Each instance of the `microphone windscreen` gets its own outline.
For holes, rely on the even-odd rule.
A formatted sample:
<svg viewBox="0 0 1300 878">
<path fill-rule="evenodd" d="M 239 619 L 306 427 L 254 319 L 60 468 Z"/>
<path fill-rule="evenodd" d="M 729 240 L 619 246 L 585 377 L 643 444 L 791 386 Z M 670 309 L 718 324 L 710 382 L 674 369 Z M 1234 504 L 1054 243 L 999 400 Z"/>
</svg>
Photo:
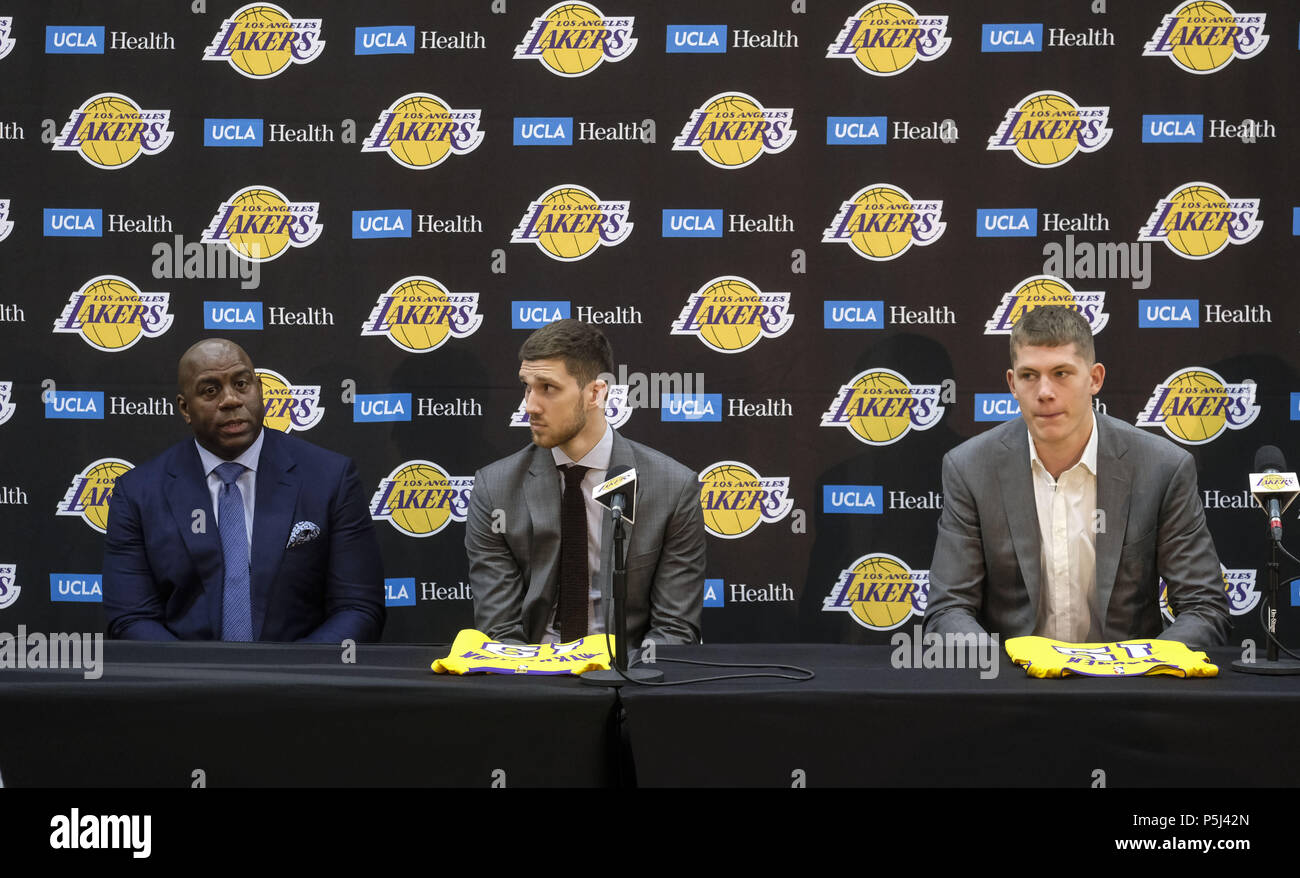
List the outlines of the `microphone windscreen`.
<svg viewBox="0 0 1300 878">
<path fill-rule="evenodd" d="M 1255 455 L 1254 472 L 1264 472 L 1271 469 L 1285 472 L 1287 468 L 1283 454 L 1277 446 L 1267 445 L 1259 448 Z"/>
</svg>

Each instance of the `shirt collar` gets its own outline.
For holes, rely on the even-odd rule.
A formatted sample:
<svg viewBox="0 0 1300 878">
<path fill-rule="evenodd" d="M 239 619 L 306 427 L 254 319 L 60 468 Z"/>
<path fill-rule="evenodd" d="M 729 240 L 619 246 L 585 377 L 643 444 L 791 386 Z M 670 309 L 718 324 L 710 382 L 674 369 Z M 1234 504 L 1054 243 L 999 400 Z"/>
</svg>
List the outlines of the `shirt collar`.
<svg viewBox="0 0 1300 878">
<path fill-rule="evenodd" d="M 612 454 L 613 436 L 613 429 L 606 423 L 604 432 L 601 438 L 587 453 L 580 461 L 574 461 L 558 446 L 554 446 L 551 450 L 557 467 L 561 467 L 576 463 L 594 470 L 607 471 L 609 467 Z M 604 417 L 603 410 L 599 416 Z"/>
<path fill-rule="evenodd" d="M 1098 426 L 1095 413 L 1089 412 L 1092 420 L 1092 427 L 1090 436 L 1079 462 L 1075 464 L 1076 468 L 1081 464 L 1095 477 L 1097 473 L 1098 433 Z M 1032 434 L 1028 434 L 1028 440 L 1031 468 L 1035 463 L 1040 471 L 1047 473 L 1046 469 L 1038 455 Z"/>
<path fill-rule="evenodd" d="M 233 462 L 239 463 L 256 473 L 265 434 L 265 427 L 263 427 L 254 441 L 241 455 L 235 458 Z M 205 476 L 210 476 L 218 465 L 227 462 L 201 446 L 196 438 L 195 442 L 204 470 Z"/>
</svg>

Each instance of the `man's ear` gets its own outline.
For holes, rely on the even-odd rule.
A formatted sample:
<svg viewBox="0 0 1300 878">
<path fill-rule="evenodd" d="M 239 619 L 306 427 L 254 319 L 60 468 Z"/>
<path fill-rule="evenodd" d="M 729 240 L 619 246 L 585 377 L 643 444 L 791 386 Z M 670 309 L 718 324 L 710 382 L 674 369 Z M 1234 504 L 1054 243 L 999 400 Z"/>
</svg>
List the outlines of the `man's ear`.
<svg viewBox="0 0 1300 878">
<path fill-rule="evenodd" d="M 176 408 L 183 418 L 186 424 L 191 424 L 191 419 L 187 407 L 184 393 L 178 393 L 176 400 Z"/>
<path fill-rule="evenodd" d="M 603 378 L 598 378 L 593 380 L 589 386 L 591 395 L 588 401 L 590 405 L 597 406 L 603 409 L 607 397 L 608 389 L 608 385 Z"/>
</svg>

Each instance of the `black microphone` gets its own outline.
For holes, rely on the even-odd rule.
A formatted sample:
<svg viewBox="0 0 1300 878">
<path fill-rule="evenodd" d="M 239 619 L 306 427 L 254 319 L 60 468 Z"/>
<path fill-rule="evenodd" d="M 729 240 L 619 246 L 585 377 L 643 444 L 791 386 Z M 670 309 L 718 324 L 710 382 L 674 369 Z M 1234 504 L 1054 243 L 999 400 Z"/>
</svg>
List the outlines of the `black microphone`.
<svg viewBox="0 0 1300 878">
<path fill-rule="evenodd" d="M 1267 445 L 1259 448 L 1255 456 L 1254 467 L 1254 472 L 1267 474 L 1283 472 L 1286 468 L 1285 460 L 1282 452 L 1277 446 Z M 1275 495 L 1268 498 L 1265 508 L 1270 520 L 1270 532 L 1273 540 L 1280 542 L 1282 536 L 1281 507 L 1278 499 Z"/>
<path fill-rule="evenodd" d="M 620 515 L 630 523 L 634 523 L 634 516 L 637 480 L 636 469 L 620 464 L 607 471 L 605 481 L 595 487 L 592 492 L 593 499 L 605 506 L 618 511 Z"/>
</svg>

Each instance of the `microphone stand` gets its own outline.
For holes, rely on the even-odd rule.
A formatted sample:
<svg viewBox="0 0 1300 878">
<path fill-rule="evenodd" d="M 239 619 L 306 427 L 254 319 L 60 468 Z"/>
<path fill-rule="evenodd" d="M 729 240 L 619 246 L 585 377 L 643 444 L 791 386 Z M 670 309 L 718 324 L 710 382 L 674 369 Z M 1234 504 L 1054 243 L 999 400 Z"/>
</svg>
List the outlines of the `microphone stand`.
<svg viewBox="0 0 1300 878">
<path fill-rule="evenodd" d="M 1267 639 L 1266 662 L 1247 661 L 1239 659 L 1232 661 L 1232 669 L 1240 672 L 1261 675 L 1300 675 L 1300 662 L 1290 658 L 1279 659 L 1276 635 L 1277 623 L 1277 605 L 1280 575 L 1279 556 L 1278 558 L 1279 541 L 1273 538 L 1270 542 L 1271 550 L 1271 559 L 1268 565 L 1269 571 L 1269 580 L 1267 589 L 1268 603 L 1268 615 L 1265 624 L 1265 631 Z"/>
<path fill-rule="evenodd" d="M 612 594 L 613 623 L 615 640 L 610 670 L 593 670 L 582 674 L 579 678 L 584 684 L 619 687 L 629 682 L 658 682 L 663 680 L 663 671 L 644 667 L 629 668 L 627 658 L 630 648 L 627 639 L 626 601 L 627 593 L 625 555 L 625 528 L 621 507 L 611 505 L 610 509 L 613 521 L 613 557 Z"/>
</svg>

